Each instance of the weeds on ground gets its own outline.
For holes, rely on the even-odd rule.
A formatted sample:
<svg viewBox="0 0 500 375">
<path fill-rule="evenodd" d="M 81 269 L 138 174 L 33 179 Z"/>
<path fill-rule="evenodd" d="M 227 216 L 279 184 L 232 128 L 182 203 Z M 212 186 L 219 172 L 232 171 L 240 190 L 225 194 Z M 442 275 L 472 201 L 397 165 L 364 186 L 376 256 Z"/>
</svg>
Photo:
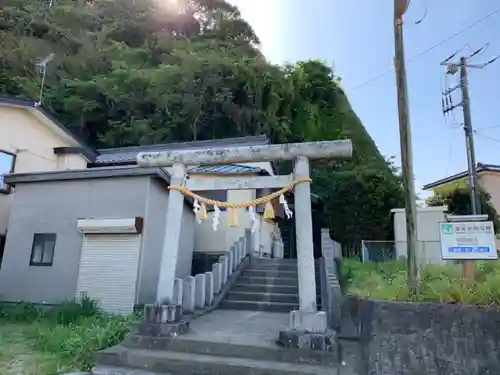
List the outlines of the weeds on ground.
<svg viewBox="0 0 500 375">
<path fill-rule="evenodd" d="M 460 264 L 448 264 L 442 265 L 428 264 L 420 266 L 420 275 L 421 281 L 420 294 L 417 300 L 461 303 L 483 305 L 500 304 L 500 261 L 477 261 L 476 266 L 476 280 L 474 284 L 466 283 L 462 276 L 462 269 Z M 362 297 L 381 300 L 409 300 L 410 296 L 407 286 L 406 262 L 402 260 L 397 260 L 385 262 L 367 262 L 363 263 L 352 259 L 347 259 L 342 262 L 340 273 L 340 282 L 346 294 Z"/>
<path fill-rule="evenodd" d="M 125 317 L 106 314 L 99 310 L 95 302 L 86 298 L 76 301 L 66 302 L 49 309 L 41 309 L 29 304 L 4 305 L 0 307 L 0 323 L 19 326 L 30 347 L 37 353 L 44 356 L 46 360 L 42 365 L 44 373 L 52 375 L 71 370 L 85 371 L 90 369 L 94 363 L 95 353 L 100 350 L 118 344 L 129 331 L 130 324 L 137 318 L 135 316 Z"/>
</svg>

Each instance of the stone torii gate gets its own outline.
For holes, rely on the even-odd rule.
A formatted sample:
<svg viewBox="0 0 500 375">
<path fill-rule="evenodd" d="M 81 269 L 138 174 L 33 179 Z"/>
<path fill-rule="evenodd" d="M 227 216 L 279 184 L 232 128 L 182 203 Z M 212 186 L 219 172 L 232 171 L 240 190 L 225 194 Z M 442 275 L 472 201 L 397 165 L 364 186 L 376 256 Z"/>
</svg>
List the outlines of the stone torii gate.
<svg viewBox="0 0 500 375">
<path fill-rule="evenodd" d="M 170 151 L 138 153 L 137 164 L 141 167 L 173 167 L 171 186 L 186 184 L 191 191 L 281 188 L 290 184 L 293 179 L 306 179 L 310 177 L 309 159 L 343 159 L 352 157 L 352 144 L 350 140 L 312 142 L 220 148 L 180 151 Z M 300 319 L 306 325 L 305 329 L 317 330 L 317 319 L 316 288 L 313 246 L 313 235 L 310 193 L 310 183 L 302 182 L 295 186 L 294 200 L 296 228 Z M 157 293 L 157 303 L 168 304 L 173 302 L 174 282 L 181 232 L 181 217 L 183 210 L 184 197 L 181 191 L 170 190 L 166 218 L 167 226 L 163 244 Z M 187 166 L 257 162 L 269 162 L 279 160 L 295 160 L 294 176 L 279 176 L 235 178 L 226 180 L 208 179 L 187 179 Z"/>
</svg>

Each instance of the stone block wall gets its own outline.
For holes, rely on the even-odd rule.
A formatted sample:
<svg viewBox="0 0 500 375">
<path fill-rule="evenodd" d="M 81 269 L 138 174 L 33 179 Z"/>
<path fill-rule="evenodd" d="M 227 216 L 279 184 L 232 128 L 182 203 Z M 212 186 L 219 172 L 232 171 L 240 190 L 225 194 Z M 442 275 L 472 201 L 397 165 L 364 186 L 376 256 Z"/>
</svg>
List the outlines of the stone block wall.
<svg viewBox="0 0 500 375">
<path fill-rule="evenodd" d="M 357 361 L 360 366 L 358 374 L 381 375 L 441 375 L 445 374 L 462 375 L 489 375 L 500 374 L 500 306 L 480 306 L 427 302 L 372 301 L 352 298 L 346 301 L 355 324 L 359 329 L 362 358 Z"/>
</svg>

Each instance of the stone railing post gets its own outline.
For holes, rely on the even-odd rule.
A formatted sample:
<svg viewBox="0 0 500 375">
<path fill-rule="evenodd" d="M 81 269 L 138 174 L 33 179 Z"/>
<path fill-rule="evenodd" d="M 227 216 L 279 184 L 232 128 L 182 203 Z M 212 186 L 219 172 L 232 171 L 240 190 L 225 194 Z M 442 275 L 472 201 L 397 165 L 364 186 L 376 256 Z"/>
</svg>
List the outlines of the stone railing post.
<svg viewBox="0 0 500 375">
<path fill-rule="evenodd" d="M 195 311 L 195 277 L 191 276 L 187 276 L 183 281 L 183 305 L 182 305 L 184 313 L 191 313 Z"/>
<path fill-rule="evenodd" d="M 252 253 L 253 249 L 252 237 L 252 233 L 250 229 L 246 229 L 245 232 L 245 255 L 248 255 Z"/>
<path fill-rule="evenodd" d="M 222 270 L 221 274 L 222 276 L 221 281 L 222 279 L 221 284 L 222 286 L 226 283 L 229 275 L 228 264 L 228 259 L 226 256 L 222 256 L 218 259 L 220 259 L 220 262 Z"/>
<path fill-rule="evenodd" d="M 212 267 L 212 272 L 214 280 L 214 293 L 217 294 L 220 292 L 221 288 L 222 277 L 221 276 L 221 264 L 217 262 L 218 263 L 214 263 Z"/>
<path fill-rule="evenodd" d="M 195 308 L 198 309 L 203 309 L 206 305 L 206 278 L 205 274 L 197 274 L 195 277 Z"/>
<path fill-rule="evenodd" d="M 206 287 L 205 291 L 206 305 L 209 306 L 213 303 L 214 293 L 214 276 L 212 272 L 206 272 L 205 275 L 205 287 Z"/>
</svg>

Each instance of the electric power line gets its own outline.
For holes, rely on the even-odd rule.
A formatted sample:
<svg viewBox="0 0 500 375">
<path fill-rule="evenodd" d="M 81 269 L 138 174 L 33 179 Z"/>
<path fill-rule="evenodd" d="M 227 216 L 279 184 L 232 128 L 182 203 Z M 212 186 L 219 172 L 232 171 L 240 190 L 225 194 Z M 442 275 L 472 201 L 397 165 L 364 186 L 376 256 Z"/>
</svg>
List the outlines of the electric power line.
<svg viewBox="0 0 500 375">
<path fill-rule="evenodd" d="M 489 126 L 477 129 L 475 130 L 479 131 L 482 131 L 491 129 L 500 128 L 500 124 L 497 125 Z"/>
<path fill-rule="evenodd" d="M 468 31 L 479 24 L 487 20 L 500 12 L 500 8 L 499 8 L 488 14 L 476 21 L 461 29 L 450 36 L 433 45 L 408 59 L 406 63 L 410 63 L 430 52 L 451 40 L 460 35 Z M 387 70 L 358 85 L 349 90 L 354 91 L 359 89 L 377 80 L 394 71 L 394 67 Z"/>
<path fill-rule="evenodd" d="M 500 140 L 489 136 L 487 136 L 483 134 L 477 132 L 477 131 L 476 129 L 475 134 L 481 138 L 484 138 L 495 142 L 500 143 Z"/>
</svg>

